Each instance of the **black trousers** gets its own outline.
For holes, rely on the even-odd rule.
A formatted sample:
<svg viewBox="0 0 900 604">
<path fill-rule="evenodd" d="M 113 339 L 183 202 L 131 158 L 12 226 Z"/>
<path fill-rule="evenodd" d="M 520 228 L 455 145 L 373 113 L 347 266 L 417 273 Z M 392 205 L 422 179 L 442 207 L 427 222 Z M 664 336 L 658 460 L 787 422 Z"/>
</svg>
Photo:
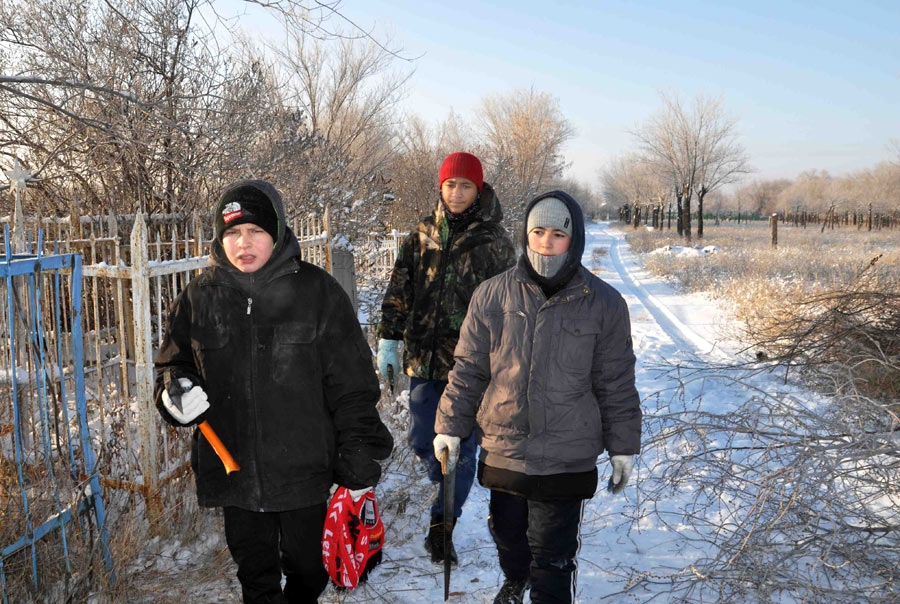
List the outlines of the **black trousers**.
<svg viewBox="0 0 900 604">
<path fill-rule="evenodd" d="M 224 520 L 227 545 L 238 568 L 237 574 L 241 584 L 244 604 L 315 604 L 329 581 L 323 564 L 321 542 L 327 507 L 327 502 L 313 506 L 284 512 L 254 512 L 234 507 L 224 507 Z M 283 592 L 281 586 L 282 573 L 287 578 Z"/>
<path fill-rule="evenodd" d="M 555 501 L 537 501 L 499 491 L 491 490 L 489 528 L 497 547 L 500 567 L 508 579 L 530 579 L 531 585 L 530 597 L 533 604 L 558 603 L 570 603 L 574 601 L 576 574 L 576 557 L 580 544 L 579 534 L 584 504 L 583 498 Z"/>
</svg>

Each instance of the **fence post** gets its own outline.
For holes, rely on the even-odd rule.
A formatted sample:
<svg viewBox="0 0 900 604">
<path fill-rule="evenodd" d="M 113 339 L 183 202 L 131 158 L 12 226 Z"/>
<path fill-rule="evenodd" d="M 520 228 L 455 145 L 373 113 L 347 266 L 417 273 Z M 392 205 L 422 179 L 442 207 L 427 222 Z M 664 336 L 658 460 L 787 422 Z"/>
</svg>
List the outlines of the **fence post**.
<svg viewBox="0 0 900 604">
<path fill-rule="evenodd" d="M 200 217 L 197 210 L 193 210 L 191 216 L 191 222 L 195 243 L 195 247 L 193 255 L 200 258 L 203 254 L 202 227 Z"/>
<path fill-rule="evenodd" d="M 326 255 L 325 262 L 325 269 L 329 274 L 333 274 L 333 256 L 332 243 L 333 239 L 330 227 L 330 210 L 328 206 L 326 206 L 324 216 L 324 229 L 326 237 L 325 254 Z"/>
<path fill-rule="evenodd" d="M 771 214 L 769 219 L 771 230 L 771 241 L 773 247 L 777 247 L 777 225 L 778 217 L 777 213 Z"/>
<path fill-rule="evenodd" d="M 157 534 L 160 528 L 161 512 L 157 489 L 157 479 L 156 412 L 153 398 L 154 380 L 152 360 L 151 319 L 150 305 L 148 235 L 143 213 L 138 210 L 131 236 L 132 265 L 131 270 L 135 335 L 135 394 L 138 401 L 141 469 L 145 499 L 152 534 Z"/>
</svg>

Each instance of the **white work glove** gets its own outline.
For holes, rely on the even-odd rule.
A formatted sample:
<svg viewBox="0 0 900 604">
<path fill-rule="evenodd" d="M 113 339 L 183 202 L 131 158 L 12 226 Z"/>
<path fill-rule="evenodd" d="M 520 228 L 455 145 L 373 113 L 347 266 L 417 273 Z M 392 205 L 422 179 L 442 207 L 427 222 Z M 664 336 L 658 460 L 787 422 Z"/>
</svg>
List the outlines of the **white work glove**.
<svg viewBox="0 0 900 604">
<path fill-rule="evenodd" d="M 376 359 L 379 372 L 384 378 L 388 378 L 388 365 L 393 366 L 393 375 L 399 375 L 400 369 L 400 365 L 398 351 L 399 340 L 395 340 L 379 339 L 378 344 L 378 349 Z"/>
<path fill-rule="evenodd" d="M 455 467 L 457 463 L 459 455 L 461 438 L 444 434 L 437 434 L 433 442 L 435 457 L 440 461 L 444 450 L 448 450 L 448 472 L 452 471 Z"/>
<path fill-rule="evenodd" d="M 178 406 L 170 397 L 167 391 L 163 389 L 162 396 L 162 401 L 164 406 L 170 415 L 179 422 L 183 424 L 188 424 L 198 417 L 209 408 L 208 397 L 204 390 L 199 386 L 192 386 L 192 382 L 186 378 L 178 378 L 179 385 L 186 391 L 180 398 L 180 403 L 181 409 L 179 410 Z"/>
<path fill-rule="evenodd" d="M 373 490 L 373 487 L 367 487 L 360 489 L 356 490 L 352 490 L 348 489 L 350 495 L 353 502 L 357 502 L 367 493 Z"/>
<path fill-rule="evenodd" d="M 610 459 L 612 467 L 612 473 L 607 488 L 612 494 L 618 494 L 624 489 L 628 482 L 633 469 L 633 460 L 631 455 L 613 455 Z"/>
</svg>

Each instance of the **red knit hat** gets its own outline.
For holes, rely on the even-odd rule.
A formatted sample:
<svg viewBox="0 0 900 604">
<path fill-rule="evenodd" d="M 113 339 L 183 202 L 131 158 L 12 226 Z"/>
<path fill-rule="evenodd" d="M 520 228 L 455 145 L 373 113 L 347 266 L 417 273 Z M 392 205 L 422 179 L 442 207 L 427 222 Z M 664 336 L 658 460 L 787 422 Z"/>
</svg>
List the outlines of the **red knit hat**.
<svg viewBox="0 0 900 604">
<path fill-rule="evenodd" d="M 456 177 L 466 178 L 474 183 L 480 192 L 483 188 L 483 171 L 481 162 L 477 157 L 469 153 L 463 152 L 457 152 L 451 154 L 446 157 L 441 167 L 439 174 L 439 186 L 441 186 L 446 179 Z"/>
</svg>

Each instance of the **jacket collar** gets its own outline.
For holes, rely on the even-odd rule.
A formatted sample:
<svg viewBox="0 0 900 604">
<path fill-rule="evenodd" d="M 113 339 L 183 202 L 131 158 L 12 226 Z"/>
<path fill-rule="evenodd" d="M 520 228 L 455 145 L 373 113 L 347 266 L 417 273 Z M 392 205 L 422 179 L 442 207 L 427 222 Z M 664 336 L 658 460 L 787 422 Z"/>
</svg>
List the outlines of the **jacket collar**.
<svg viewBox="0 0 900 604">
<path fill-rule="evenodd" d="M 581 266 L 575 272 L 571 279 L 557 293 L 553 295 L 551 299 L 557 299 L 561 296 L 567 298 L 577 297 L 580 294 L 588 294 L 590 291 L 587 281 L 586 273 L 587 269 Z M 533 286 L 540 289 L 539 284 L 535 282 L 524 265 L 527 261 L 523 253 L 519 258 L 513 270 L 513 275 L 516 280 Z"/>
</svg>

